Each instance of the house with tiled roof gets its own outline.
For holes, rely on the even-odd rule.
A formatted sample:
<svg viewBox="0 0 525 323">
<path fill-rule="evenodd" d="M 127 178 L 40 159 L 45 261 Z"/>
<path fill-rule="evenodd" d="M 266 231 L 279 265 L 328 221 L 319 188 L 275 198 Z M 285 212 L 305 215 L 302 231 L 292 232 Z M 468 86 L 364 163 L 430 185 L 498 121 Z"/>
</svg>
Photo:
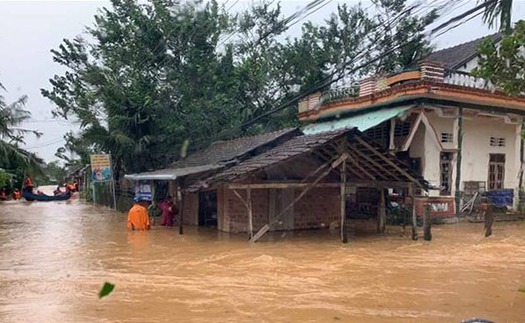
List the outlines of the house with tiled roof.
<svg viewBox="0 0 525 323">
<path fill-rule="evenodd" d="M 410 165 L 411 169 L 429 181 L 433 187 L 429 192 L 430 197 L 421 196 L 419 204 L 431 203 L 435 216 L 454 217 L 463 213 L 470 213 L 482 194 L 487 194 L 494 205 L 516 209 L 523 184 L 523 149 L 522 126 L 525 113 L 525 96 L 509 97 L 485 80 L 477 78 L 468 73 L 477 65 L 478 57 L 476 49 L 485 37 L 434 52 L 420 62 L 416 68 L 389 75 L 378 75 L 361 80 L 358 87 L 333 90 L 312 95 L 299 103 L 299 118 L 305 125 L 303 132 L 308 133 L 317 133 L 349 127 L 356 127 L 377 143 Z M 500 39 L 500 34 L 487 36 L 496 41 Z M 423 212 L 420 206 L 418 216 Z"/>
<path fill-rule="evenodd" d="M 162 200 L 168 195 L 177 196 L 181 211 L 178 220 L 181 232 L 184 225 L 212 226 L 221 231 L 233 233 L 247 233 L 252 241 L 259 240 L 267 231 L 275 231 L 337 227 L 341 229 L 341 238 L 345 243 L 348 239 L 346 219 L 347 192 L 355 191 L 359 187 L 367 187 L 375 191 L 389 188 L 406 189 L 414 192 L 419 189 L 426 190 L 429 184 L 405 164 L 379 147 L 376 143 L 365 138 L 357 128 L 345 128 L 313 134 L 306 134 L 297 127 L 233 140 L 216 142 L 167 168 L 138 174 L 126 174 L 126 178 L 137 182 L 137 187 L 155 187 L 158 191 L 162 185 L 168 186 L 161 192 L 146 192 L 152 196 L 159 195 Z M 386 223 L 386 202 L 383 198 L 376 209 L 377 231 L 384 232 Z M 361 160 L 368 160 L 367 164 L 360 165 Z M 413 227 L 413 237 L 417 230 Z"/>
</svg>

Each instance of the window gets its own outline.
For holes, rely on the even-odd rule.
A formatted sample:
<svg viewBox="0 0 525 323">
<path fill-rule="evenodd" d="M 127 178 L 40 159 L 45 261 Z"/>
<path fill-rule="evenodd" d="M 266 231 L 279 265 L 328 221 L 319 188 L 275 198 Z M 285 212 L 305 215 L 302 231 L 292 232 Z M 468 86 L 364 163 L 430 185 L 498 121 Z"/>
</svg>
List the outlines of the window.
<svg viewBox="0 0 525 323">
<path fill-rule="evenodd" d="M 490 137 L 490 146 L 499 147 L 505 147 L 505 138 L 503 137 Z"/>
<path fill-rule="evenodd" d="M 451 195 L 452 161 L 452 153 L 448 152 L 442 152 L 440 155 L 440 195 Z"/>
<path fill-rule="evenodd" d="M 381 142 L 387 139 L 388 135 L 388 129 L 385 123 L 382 124 L 367 130 L 364 132 L 367 137 L 373 140 Z"/>
<path fill-rule="evenodd" d="M 443 133 L 442 131 L 441 136 L 441 142 L 444 143 L 452 143 L 453 141 L 453 134 L 451 133 Z"/>
<path fill-rule="evenodd" d="M 505 164 L 505 154 L 490 154 L 489 162 L 488 181 L 488 189 L 491 190 L 500 189 L 504 188 Z"/>
<path fill-rule="evenodd" d="M 405 121 L 403 122 L 395 125 L 394 133 L 395 137 L 409 136 L 411 125 L 411 121 Z"/>
</svg>

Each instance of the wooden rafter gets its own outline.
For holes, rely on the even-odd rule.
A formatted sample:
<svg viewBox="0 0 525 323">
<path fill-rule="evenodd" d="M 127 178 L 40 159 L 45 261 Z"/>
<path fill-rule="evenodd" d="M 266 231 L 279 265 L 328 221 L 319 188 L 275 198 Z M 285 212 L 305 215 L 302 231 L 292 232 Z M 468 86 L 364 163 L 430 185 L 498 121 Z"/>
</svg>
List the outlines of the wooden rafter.
<svg viewBox="0 0 525 323">
<path fill-rule="evenodd" d="M 369 178 L 372 180 L 376 180 L 375 176 L 374 176 L 367 171 L 359 164 L 357 160 L 356 160 L 351 156 L 349 154 L 348 159 L 349 161 L 360 170 Z M 352 169 L 350 168 L 351 171 L 358 174 L 358 176 L 362 178 L 362 175 L 359 176 L 359 174 Z"/>
<path fill-rule="evenodd" d="M 348 146 L 348 149 L 366 160 L 380 170 L 374 170 L 374 171 L 378 177 L 380 177 L 385 180 L 390 180 L 388 177 L 381 173 L 381 171 L 382 171 L 389 175 L 393 178 L 398 181 L 401 181 L 401 179 L 391 172 L 382 166 L 377 162 L 370 157 L 363 153 L 358 149 L 352 146 Z"/>
<path fill-rule="evenodd" d="M 405 176 L 411 181 L 417 185 L 420 186 L 420 182 L 411 175 L 400 167 L 394 162 L 380 152 L 365 141 L 357 136 L 355 136 L 355 139 L 364 146 L 377 156 L 397 170 L 397 171 Z"/>
</svg>

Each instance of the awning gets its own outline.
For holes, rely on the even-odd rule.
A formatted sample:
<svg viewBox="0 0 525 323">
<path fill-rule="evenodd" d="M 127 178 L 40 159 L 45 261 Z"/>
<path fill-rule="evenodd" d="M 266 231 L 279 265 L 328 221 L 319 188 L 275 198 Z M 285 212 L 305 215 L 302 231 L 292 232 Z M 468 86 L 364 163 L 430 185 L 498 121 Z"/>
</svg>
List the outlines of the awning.
<svg viewBox="0 0 525 323">
<path fill-rule="evenodd" d="M 406 111 L 414 107 L 414 105 L 404 106 L 392 108 L 386 108 L 371 112 L 364 111 L 358 115 L 350 117 L 344 117 L 338 120 L 316 123 L 305 126 L 302 130 L 304 134 L 314 134 L 346 128 L 356 128 L 360 131 L 363 132 L 395 117 L 399 116 Z"/>
<path fill-rule="evenodd" d="M 199 166 L 180 168 L 172 168 L 162 169 L 154 171 L 132 174 L 126 174 L 123 178 L 134 180 L 174 180 L 180 177 L 196 174 L 218 169 L 225 167 L 222 165 L 202 165 L 204 166 Z"/>
</svg>

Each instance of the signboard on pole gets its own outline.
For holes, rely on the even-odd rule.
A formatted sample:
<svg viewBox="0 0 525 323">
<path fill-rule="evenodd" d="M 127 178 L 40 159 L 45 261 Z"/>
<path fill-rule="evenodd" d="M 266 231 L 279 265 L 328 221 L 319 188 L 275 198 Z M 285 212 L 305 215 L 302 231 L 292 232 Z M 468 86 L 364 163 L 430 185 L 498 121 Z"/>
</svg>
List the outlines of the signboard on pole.
<svg viewBox="0 0 525 323">
<path fill-rule="evenodd" d="M 106 154 L 98 154 L 94 155 L 91 155 L 91 159 L 92 181 L 96 182 L 112 181 L 111 166 L 111 160 L 110 155 Z"/>
<path fill-rule="evenodd" d="M 135 187 L 135 197 L 139 198 L 140 199 L 152 201 L 152 186 L 150 181 L 137 181 Z"/>
</svg>

